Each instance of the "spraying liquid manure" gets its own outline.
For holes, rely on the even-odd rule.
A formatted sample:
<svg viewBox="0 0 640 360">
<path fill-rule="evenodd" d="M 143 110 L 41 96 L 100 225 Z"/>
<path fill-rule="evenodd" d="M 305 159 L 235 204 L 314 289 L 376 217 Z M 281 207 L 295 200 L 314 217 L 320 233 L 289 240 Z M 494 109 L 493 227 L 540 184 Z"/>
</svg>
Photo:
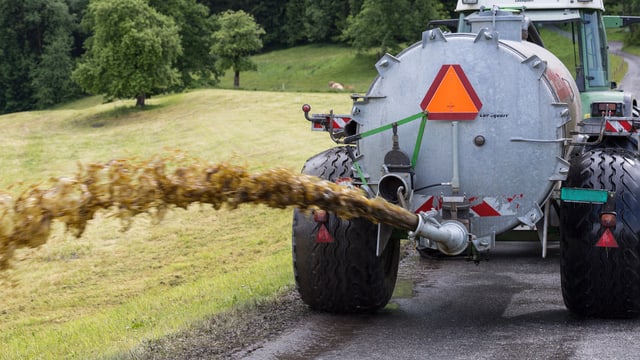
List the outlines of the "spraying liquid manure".
<svg viewBox="0 0 640 360">
<path fill-rule="evenodd" d="M 15 250 L 27 247 L 36 247 L 46 243 L 54 220 L 64 223 L 68 231 L 77 237 L 81 236 L 87 225 L 99 210 L 110 210 L 127 225 L 136 214 L 147 213 L 160 221 L 171 207 L 185 208 L 192 203 L 210 204 L 215 210 L 224 206 L 233 209 L 242 204 L 263 204 L 275 208 L 293 206 L 303 209 L 324 209 L 346 219 L 362 217 L 374 222 L 388 223 L 409 230 L 415 229 L 418 223 L 417 216 L 380 198 L 369 199 L 362 190 L 343 186 L 308 175 L 294 173 L 286 169 L 274 169 L 252 174 L 244 167 L 226 163 L 212 164 L 195 158 L 190 165 L 169 170 L 170 158 L 157 158 L 145 161 L 117 160 L 80 166 L 75 176 L 51 179 L 48 186 L 33 186 L 15 198 L 6 193 L 0 195 L 0 269 L 8 268 Z"/>
</svg>

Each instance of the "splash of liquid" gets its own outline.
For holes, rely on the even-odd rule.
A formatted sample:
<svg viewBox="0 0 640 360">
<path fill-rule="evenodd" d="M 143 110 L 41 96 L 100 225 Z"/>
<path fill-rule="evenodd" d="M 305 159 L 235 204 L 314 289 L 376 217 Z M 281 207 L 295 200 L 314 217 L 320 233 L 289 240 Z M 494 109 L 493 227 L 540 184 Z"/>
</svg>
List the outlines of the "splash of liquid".
<svg viewBox="0 0 640 360">
<path fill-rule="evenodd" d="M 37 247 L 47 242 L 53 220 L 64 223 L 68 231 L 77 236 L 81 236 L 87 225 L 99 210 L 108 210 L 123 221 L 126 227 L 135 215 L 143 213 L 151 214 L 159 222 L 171 207 L 185 208 L 192 203 L 210 204 L 216 210 L 225 206 L 232 210 L 241 204 L 264 204 L 274 208 L 297 207 L 301 209 L 324 209 L 346 219 L 361 217 L 377 223 L 382 222 L 407 230 L 414 230 L 417 224 L 416 215 L 400 207 L 391 204 L 380 198 L 368 198 L 362 190 L 343 186 L 311 176 L 292 172 L 286 169 L 274 169 L 252 174 L 246 168 L 226 163 L 213 164 L 193 158 L 190 165 L 169 170 L 172 156 L 141 161 L 123 159 L 80 166 L 75 176 L 51 179 L 47 187 L 32 186 L 15 199 L 7 193 L 0 193 L 0 270 L 7 269 L 17 248 Z"/>
</svg>

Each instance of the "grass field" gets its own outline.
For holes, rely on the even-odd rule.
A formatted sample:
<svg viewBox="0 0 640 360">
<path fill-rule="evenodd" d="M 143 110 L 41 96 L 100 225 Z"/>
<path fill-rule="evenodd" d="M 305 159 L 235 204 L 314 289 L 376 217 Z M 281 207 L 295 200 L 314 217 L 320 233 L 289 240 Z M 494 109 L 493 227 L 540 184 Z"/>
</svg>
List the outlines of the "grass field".
<svg viewBox="0 0 640 360">
<path fill-rule="evenodd" d="M 373 64 L 378 60 L 376 55 L 367 53 L 361 54 L 348 47 L 332 45 L 307 45 L 289 49 L 271 52 L 255 56 L 254 60 L 258 66 L 258 71 L 240 72 L 240 85 L 241 89 L 277 91 L 329 91 L 328 81 L 338 82 L 348 87 L 346 93 L 353 92 L 365 93 L 377 73 Z M 225 88 L 231 88 L 233 84 L 233 72 L 229 71 L 221 80 L 219 86 Z"/>
<path fill-rule="evenodd" d="M 0 291 L 0 359 L 28 359 L 92 358 L 125 353 L 145 339 L 160 337 L 230 307 L 289 288 L 293 281 L 290 258 L 291 211 L 243 206 L 234 211 L 214 210 L 204 206 L 193 206 L 188 210 L 175 210 L 158 226 L 142 215 L 126 233 L 118 221 L 103 214 L 91 222 L 83 237 L 76 239 L 57 229 L 46 245 L 36 249 L 19 251 L 13 269 L 5 273 Z M 326 134 L 312 133 L 300 110 L 301 103 L 310 102 L 318 111 L 349 111 L 351 99 L 342 94 L 255 92 L 219 90 L 202 90 L 184 94 L 154 98 L 146 111 L 133 110 L 122 103 L 101 104 L 93 99 L 51 111 L 10 114 L 0 117 L 4 130 L 0 136 L 3 155 L 0 160 L 3 171 L 0 187 L 13 192 L 28 184 L 44 182 L 47 178 L 74 174 L 77 162 L 102 162 L 115 158 L 149 157 L 179 149 L 190 155 L 216 162 L 226 161 L 246 165 L 252 170 L 282 167 L 298 170 L 307 158 L 332 145 Z"/>
</svg>

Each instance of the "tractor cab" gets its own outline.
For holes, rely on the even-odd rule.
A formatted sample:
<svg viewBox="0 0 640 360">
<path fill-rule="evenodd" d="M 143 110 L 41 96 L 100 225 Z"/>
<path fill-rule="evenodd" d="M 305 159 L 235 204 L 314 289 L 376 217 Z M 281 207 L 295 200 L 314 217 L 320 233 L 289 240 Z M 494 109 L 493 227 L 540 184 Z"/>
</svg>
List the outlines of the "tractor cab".
<svg viewBox="0 0 640 360">
<path fill-rule="evenodd" d="M 456 32 L 472 32 L 473 17 L 494 13 L 498 11 L 507 12 L 524 16 L 522 33 L 524 39 L 544 47 L 548 41 L 567 43 L 562 53 L 556 54 L 574 74 L 575 81 L 581 94 L 583 118 L 608 116 L 631 117 L 637 104 L 634 95 L 620 91 L 610 91 L 618 86 L 611 77 L 606 28 L 621 28 L 640 21 L 640 17 L 622 16 L 603 16 L 604 5 L 602 0 L 560 1 L 536 0 L 524 2 L 520 1 L 490 0 L 459 0 L 456 9 L 460 16 L 454 21 L 435 22 L 434 25 L 443 25 L 454 28 Z"/>
</svg>

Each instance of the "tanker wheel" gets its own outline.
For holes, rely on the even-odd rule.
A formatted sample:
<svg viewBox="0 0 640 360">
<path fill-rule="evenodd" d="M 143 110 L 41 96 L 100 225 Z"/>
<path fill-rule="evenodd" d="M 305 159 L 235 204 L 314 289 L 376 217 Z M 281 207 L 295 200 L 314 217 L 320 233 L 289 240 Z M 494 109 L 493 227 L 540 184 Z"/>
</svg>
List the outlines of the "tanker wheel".
<svg viewBox="0 0 640 360">
<path fill-rule="evenodd" d="M 391 239 L 380 258 L 376 256 L 377 225 L 361 218 L 344 220 L 329 212 L 328 221 L 324 224 L 334 241 L 327 243 L 320 243 L 316 241 L 318 231 L 321 225 L 313 220 L 313 216 L 295 208 L 293 216 L 293 231 L 292 238 L 294 274 L 298 291 L 303 301 L 313 309 L 335 313 L 351 313 L 372 312 L 384 307 L 391 298 L 395 286 L 399 260 L 399 240 Z M 303 169 L 303 173 L 314 175 L 331 181 L 352 175 L 351 162 L 345 147 L 337 147 L 316 155 L 307 161 Z"/>
<path fill-rule="evenodd" d="M 602 204 L 563 203 L 561 214 L 561 283 L 564 302 L 570 311 L 581 316 L 609 318 L 632 318 L 640 315 L 640 179 L 640 156 L 627 150 L 606 148 L 591 150 L 573 160 L 564 187 L 603 189 L 616 192 L 615 209 L 617 216 L 616 227 L 610 229 L 619 247 L 599 247 L 595 246 L 607 228 L 601 226 L 599 218 Z"/>
</svg>

